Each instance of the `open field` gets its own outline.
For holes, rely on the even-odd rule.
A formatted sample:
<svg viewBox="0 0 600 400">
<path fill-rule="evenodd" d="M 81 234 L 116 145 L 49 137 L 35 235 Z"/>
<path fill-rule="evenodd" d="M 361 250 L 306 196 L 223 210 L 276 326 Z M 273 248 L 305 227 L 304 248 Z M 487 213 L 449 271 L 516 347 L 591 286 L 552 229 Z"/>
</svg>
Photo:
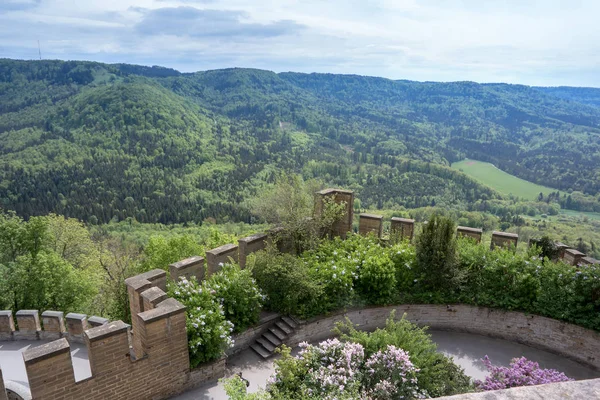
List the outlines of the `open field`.
<svg viewBox="0 0 600 400">
<path fill-rule="evenodd" d="M 509 174 L 497 168 L 492 164 L 475 160 L 466 159 L 452 164 L 451 167 L 461 171 L 474 178 L 484 184 L 491 187 L 501 193 L 506 195 L 510 194 L 530 200 L 536 200 L 540 192 L 546 194 L 557 191 L 551 188 L 535 184 Z"/>
</svg>

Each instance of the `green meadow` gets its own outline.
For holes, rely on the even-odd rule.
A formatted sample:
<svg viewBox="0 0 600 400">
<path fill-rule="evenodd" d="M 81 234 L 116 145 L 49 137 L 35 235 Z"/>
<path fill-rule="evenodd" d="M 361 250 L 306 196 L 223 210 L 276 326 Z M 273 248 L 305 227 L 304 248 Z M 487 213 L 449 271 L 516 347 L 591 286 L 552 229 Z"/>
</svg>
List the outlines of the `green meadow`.
<svg viewBox="0 0 600 400">
<path fill-rule="evenodd" d="M 492 164 L 474 160 L 467 159 L 452 164 L 451 167 L 461 171 L 472 177 L 482 183 L 494 189 L 503 194 L 509 194 L 530 200 L 536 200 L 540 192 L 546 194 L 557 191 L 551 188 L 539 185 L 522 179 L 509 174 L 499 169 Z"/>
</svg>

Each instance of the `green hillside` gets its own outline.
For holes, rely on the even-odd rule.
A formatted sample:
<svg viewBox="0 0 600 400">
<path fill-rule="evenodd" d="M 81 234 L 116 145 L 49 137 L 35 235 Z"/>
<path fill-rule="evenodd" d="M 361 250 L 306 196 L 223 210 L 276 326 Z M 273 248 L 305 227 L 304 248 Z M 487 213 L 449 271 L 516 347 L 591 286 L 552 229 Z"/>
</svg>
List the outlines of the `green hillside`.
<svg viewBox="0 0 600 400">
<path fill-rule="evenodd" d="M 487 185 L 501 193 L 507 195 L 511 195 L 530 200 L 537 200 L 541 192 L 546 196 L 555 191 L 554 189 L 535 184 L 516 177 L 505 172 L 497 168 L 492 164 L 468 159 L 459 162 L 453 163 L 452 168 L 459 170 L 474 178 L 483 184 Z"/>
<path fill-rule="evenodd" d="M 248 69 L 230 69 L 183 74 L 168 68 L 82 62 L 4 60 L 0 60 L 0 204 L 26 217 L 54 212 L 96 223 L 133 218 L 139 221 L 169 223 L 201 222 L 207 218 L 253 222 L 245 202 L 284 172 L 295 172 L 307 179 L 318 178 L 325 184 L 355 189 L 365 209 L 396 209 L 435 206 L 475 209 L 486 208 L 486 200 L 503 201 L 501 193 L 448 166 L 467 157 L 492 163 L 506 172 L 532 182 L 576 193 L 567 207 L 584 211 L 600 211 L 597 195 L 600 190 L 600 109 L 524 86 L 495 84 L 483 85 L 470 82 L 425 83 L 346 75 L 281 73 Z M 567 198 L 546 199 L 567 206 Z"/>
</svg>

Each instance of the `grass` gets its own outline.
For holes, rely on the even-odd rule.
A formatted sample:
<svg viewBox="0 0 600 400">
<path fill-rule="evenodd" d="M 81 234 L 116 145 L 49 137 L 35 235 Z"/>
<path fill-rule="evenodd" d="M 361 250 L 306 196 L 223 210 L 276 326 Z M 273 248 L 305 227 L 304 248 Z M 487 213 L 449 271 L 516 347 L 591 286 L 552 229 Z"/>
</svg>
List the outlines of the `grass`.
<svg viewBox="0 0 600 400">
<path fill-rule="evenodd" d="M 540 192 L 546 195 L 551 192 L 556 192 L 557 190 L 530 182 L 509 174 L 499 169 L 492 164 L 475 160 L 466 159 L 452 164 L 452 168 L 462 171 L 473 178 L 505 195 L 511 194 L 518 197 L 530 200 L 537 200 Z"/>
</svg>

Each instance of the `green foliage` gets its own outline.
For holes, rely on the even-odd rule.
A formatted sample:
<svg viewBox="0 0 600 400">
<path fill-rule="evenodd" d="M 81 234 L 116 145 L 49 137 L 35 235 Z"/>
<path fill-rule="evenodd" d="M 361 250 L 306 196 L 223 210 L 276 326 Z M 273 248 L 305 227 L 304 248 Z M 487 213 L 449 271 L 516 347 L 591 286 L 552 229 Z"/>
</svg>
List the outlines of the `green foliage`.
<svg viewBox="0 0 600 400">
<path fill-rule="evenodd" d="M 82 265 L 77 262 L 92 256 L 92 249 L 85 248 L 90 235 L 85 230 L 81 231 L 77 221 L 69 220 L 60 221 L 60 217 L 55 216 L 41 217 L 33 217 L 28 221 L 24 221 L 13 213 L 0 214 L 0 309 L 37 309 L 42 311 L 50 309 L 70 312 L 87 310 L 97 290 L 97 272 L 91 267 Z M 73 236 L 68 239 L 63 235 L 64 231 L 57 227 L 62 224 L 77 228 L 70 232 Z M 60 243 L 59 249 L 55 246 Z M 71 262 L 78 263 L 74 266 Z M 60 254 L 55 250 L 61 250 Z"/>
<path fill-rule="evenodd" d="M 222 305 L 225 312 L 225 318 L 234 324 L 234 332 L 241 332 L 258 322 L 263 300 L 263 296 L 258 288 L 250 270 L 247 269 L 241 270 L 238 265 L 232 264 L 225 264 L 218 273 L 211 275 L 202 285 L 203 288 L 213 294 L 219 301 Z"/>
<path fill-rule="evenodd" d="M 276 239 L 283 243 L 291 243 L 293 251 L 299 254 L 306 250 L 315 248 L 324 234 L 343 214 L 344 204 L 337 204 L 327 198 L 320 216 L 313 215 L 315 206 L 314 194 L 323 185 L 316 181 L 304 181 L 301 176 L 292 174 L 280 176 L 273 186 L 261 192 L 259 196 L 251 201 L 251 206 L 255 214 L 272 224 L 283 228 Z"/>
<path fill-rule="evenodd" d="M 226 349 L 234 344 L 230 335 L 233 330 L 233 324 L 225 319 L 225 312 L 222 305 L 216 299 L 211 290 L 199 284 L 195 279 L 189 280 L 182 279 L 177 283 L 170 283 L 168 289 L 169 296 L 176 299 L 186 306 L 187 319 L 186 323 L 191 368 L 194 368 L 200 364 L 223 356 Z"/>
<path fill-rule="evenodd" d="M 587 211 L 600 210 L 597 160 L 599 111 L 580 103 L 563 101 L 553 93 L 512 85 L 480 85 L 466 82 L 448 83 L 422 83 L 336 75 L 275 74 L 267 71 L 236 69 L 184 74 L 169 69 L 81 62 L 0 60 L 0 197 L 2 206 L 26 217 L 56 212 L 96 224 L 133 219 L 142 222 L 199 223 L 207 219 L 251 222 L 255 219 L 245 201 L 257 196 L 284 171 L 301 173 L 306 180 L 316 177 L 327 184 L 352 188 L 360 198 L 361 208 L 415 208 L 435 205 L 475 210 L 487 201 L 507 198 L 447 165 L 467 157 L 490 162 L 509 173 L 571 194 L 550 193 L 542 200 L 552 205 Z"/>
<path fill-rule="evenodd" d="M 261 290 L 266 296 L 266 306 L 272 310 L 285 314 L 291 314 L 301 316 L 317 315 L 323 310 L 321 302 L 323 290 L 316 281 L 312 279 L 307 266 L 302 260 L 289 254 L 280 254 L 272 250 L 257 252 L 248 258 L 248 264 L 247 268 L 251 270 Z"/>
<path fill-rule="evenodd" d="M 427 287 L 436 291 L 441 290 L 446 290 L 455 287 L 459 282 L 461 276 L 459 272 L 456 268 L 457 249 L 455 235 L 455 224 L 451 219 L 438 215 L 434 215 L 429 219 L 428 223 L 423 225 L 423 229 L 416 242 L 416 266 L 420 275 L 419 280 Z"/>
<path fill-rule="evenodd" d="M 365 357 L 369 357 L 379 351 L 384 350 L 390 345 L 400 348 L 408 352 L 410 359 L 419 370 L 417 373 L 418 387 L 432 397 L 448 396 L 467 392 L 472 389 L 469 377 L 449 357 L 437 352 L 437 346 L 431 339 L 425 328 L 420 328 L 403 317 L 396 321 L 392 312 L 383 329 L 378 329 L 373 332 L 359 331 L 348 318 L 345 323 L 338 323 L 334 331 L 342 340 L 361 344 L 365 350 Z"/>
<path fill-rule="evenodd" d="M 182 235 L 169 238 L 162 236 L 155 236 L 151 237 L 143 252 L 144 258 L 141 265 L 143 271 L 148 271 L 154 269 L 162 269 L 167 270 L 170 264 L 192 256 L 200 255 L 204 255 L 204 248 L 196 242 L 195 238 L 189 235 Z"/>
<path fill-rule="evenodd" d="M 547 258 L 551 260 L 557 259 L 560 253 L 560 252 L 555 243 L 549 236 L 543 236 L 542 238 L 536 239 L 530 239 L 530 243 L 536 246 L 538 255 L 543 258 Z"/>
</svg>

